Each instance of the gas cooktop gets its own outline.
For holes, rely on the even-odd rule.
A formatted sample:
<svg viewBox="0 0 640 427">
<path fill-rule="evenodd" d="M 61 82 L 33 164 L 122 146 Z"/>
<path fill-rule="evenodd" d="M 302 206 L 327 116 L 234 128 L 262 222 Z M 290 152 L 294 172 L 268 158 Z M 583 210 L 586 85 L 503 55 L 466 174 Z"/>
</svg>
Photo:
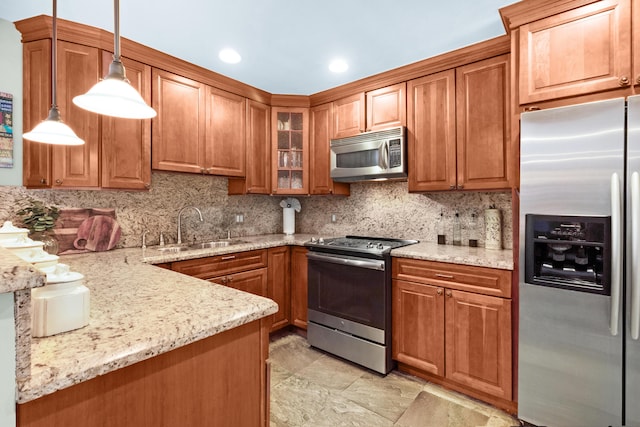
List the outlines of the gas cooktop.
<svg viewBox="0 0 640 427">
<path fill-rule="evenodd" d="M 348 236 L 331 238 L 313 238 L 305 243 L 305 246 L 315 249 L 321 250 L 325 252 L 337 252 L 342 251 L 363 253 L 367 253 L 377 255 L 384 255 L 389 253 L 393 249 L 417 243 L 417 240 L 408 240 L 388 238 L 357 236 Z"/>
</svg>

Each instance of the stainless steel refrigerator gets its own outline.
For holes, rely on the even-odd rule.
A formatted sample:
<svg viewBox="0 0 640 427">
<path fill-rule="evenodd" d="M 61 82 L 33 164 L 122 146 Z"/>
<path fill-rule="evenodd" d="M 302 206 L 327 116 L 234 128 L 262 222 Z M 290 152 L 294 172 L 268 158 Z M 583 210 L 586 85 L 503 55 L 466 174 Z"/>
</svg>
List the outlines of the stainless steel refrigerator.
<svg viewBox="0 0 640 427">
<path fill-rule="evenodd" d="M 518 417 L 528 423 L 543 426 L 640 426 L 640 342 L 638 338 L 640 315 L 640 138 L 640 96 L 523 113 L 521 117 L 521 184 L 520 188 L 519 289 Z"/>
</svg>

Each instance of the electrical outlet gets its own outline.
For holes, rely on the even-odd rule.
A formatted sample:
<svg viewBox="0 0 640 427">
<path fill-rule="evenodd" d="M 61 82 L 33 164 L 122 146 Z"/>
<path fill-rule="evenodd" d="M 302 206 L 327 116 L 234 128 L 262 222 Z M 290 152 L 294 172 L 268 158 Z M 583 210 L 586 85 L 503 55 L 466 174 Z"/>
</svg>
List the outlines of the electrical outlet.
<svg viewBox="0 0 640 427">
<path fill-rule="evenodd" d="M 244 214 L 240 213 L 235 215 L 235 222 L 238 223 L 243 223 L 244 221 Z"/>
<path fill-rule="evenodd" d="M 337 222 L 337 218 L 336 214 L 331 214 L 331 221 L 332 223 L 336 223 Z"/>
</svg>

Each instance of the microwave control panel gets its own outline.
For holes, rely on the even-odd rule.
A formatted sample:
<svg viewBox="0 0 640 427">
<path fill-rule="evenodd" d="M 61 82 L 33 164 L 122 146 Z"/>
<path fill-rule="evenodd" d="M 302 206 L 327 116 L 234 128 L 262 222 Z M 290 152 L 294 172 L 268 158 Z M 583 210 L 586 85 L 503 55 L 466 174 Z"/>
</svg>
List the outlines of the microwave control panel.
<svg viewBox="0 0 640 427">
<path fill-rule="evenodd" d="M 401 139 L 393 139 L 388 141 L 389 149 L 389 168 L 393 168 L 402 166 L 402 146 Z"/>
</svg>

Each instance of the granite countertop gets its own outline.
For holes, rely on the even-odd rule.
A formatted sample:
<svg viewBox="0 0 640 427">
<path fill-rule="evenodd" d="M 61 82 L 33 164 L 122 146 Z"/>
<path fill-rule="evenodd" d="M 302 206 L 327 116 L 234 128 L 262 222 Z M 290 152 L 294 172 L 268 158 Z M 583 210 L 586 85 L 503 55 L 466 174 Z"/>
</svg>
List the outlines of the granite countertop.
<svg viewBox="0 0 640 427">
<path fill-rule="evenodd" d="M 434 242 L 422 242 L 417 244 L 395 249 L 391 253 L 393 257 L 401 257 L 468 265 L 494 268 L 499 269 L 514 270 L 513 250 L 491 250 L 483 248 L 476 248 L 465 246 L 439 245 Z"/>
<path fill-rule="evenodd" d="M 90 324 L 84 328 L 45 338 L 32 338 L 30 375 L 16 375 L 27 379 L 18 382 L 18 402 L 23 403 L 92 378 L 272 314 L 277 311 L 277 304 L 271 300 L 153 266 L 142 261 L 142 249 L 134 248 L 87 254 L 66 255 L 60 260 L 85 276 L 85 284 L 91 291 Z"/>
<path fill-rule="evenodd" d="M 31 264 L 24 261 L 12 253 L 7 248 L 0 247 L 0 294 L 5 293 L 14 292 L 26 289 L 43 286 L 45 281 L 45 275 L 38 270 Z"/>
<path fill-rule="evenodd" d="M 120 249 L 97 253 L 66 255 L 59 261 L 70 266 L 71 270 L 85 274 L 85 284 L 91 291 L 90 325 L 80 329 L 45 338 L 33 338 L 31 342 L 29 372 L 17 372 L 17 377 L 26 379 L 18 382 L 18 402 L 23 403 L 64 388 L 266 316 L 277 312 L 277 305 L 271 300 L 153 266 L 162 263 L 286 245 L 302 245 L 311 238 L 311 234 L 297 234 L 292 236 L 276 235 L 240 237 L 242 242 L 225 247 L 161 253 L 156 247 Z M 504 269 L 513 269 L 512 250 L 493 251 L 477 248 L 438 245 L 426 242 L 393 250 L 392 256 L 483 266 Z M 16 257 L 0 248 L 0 271 L 23 270 L 42 280 L 43 276 Z"/>
</svg>

